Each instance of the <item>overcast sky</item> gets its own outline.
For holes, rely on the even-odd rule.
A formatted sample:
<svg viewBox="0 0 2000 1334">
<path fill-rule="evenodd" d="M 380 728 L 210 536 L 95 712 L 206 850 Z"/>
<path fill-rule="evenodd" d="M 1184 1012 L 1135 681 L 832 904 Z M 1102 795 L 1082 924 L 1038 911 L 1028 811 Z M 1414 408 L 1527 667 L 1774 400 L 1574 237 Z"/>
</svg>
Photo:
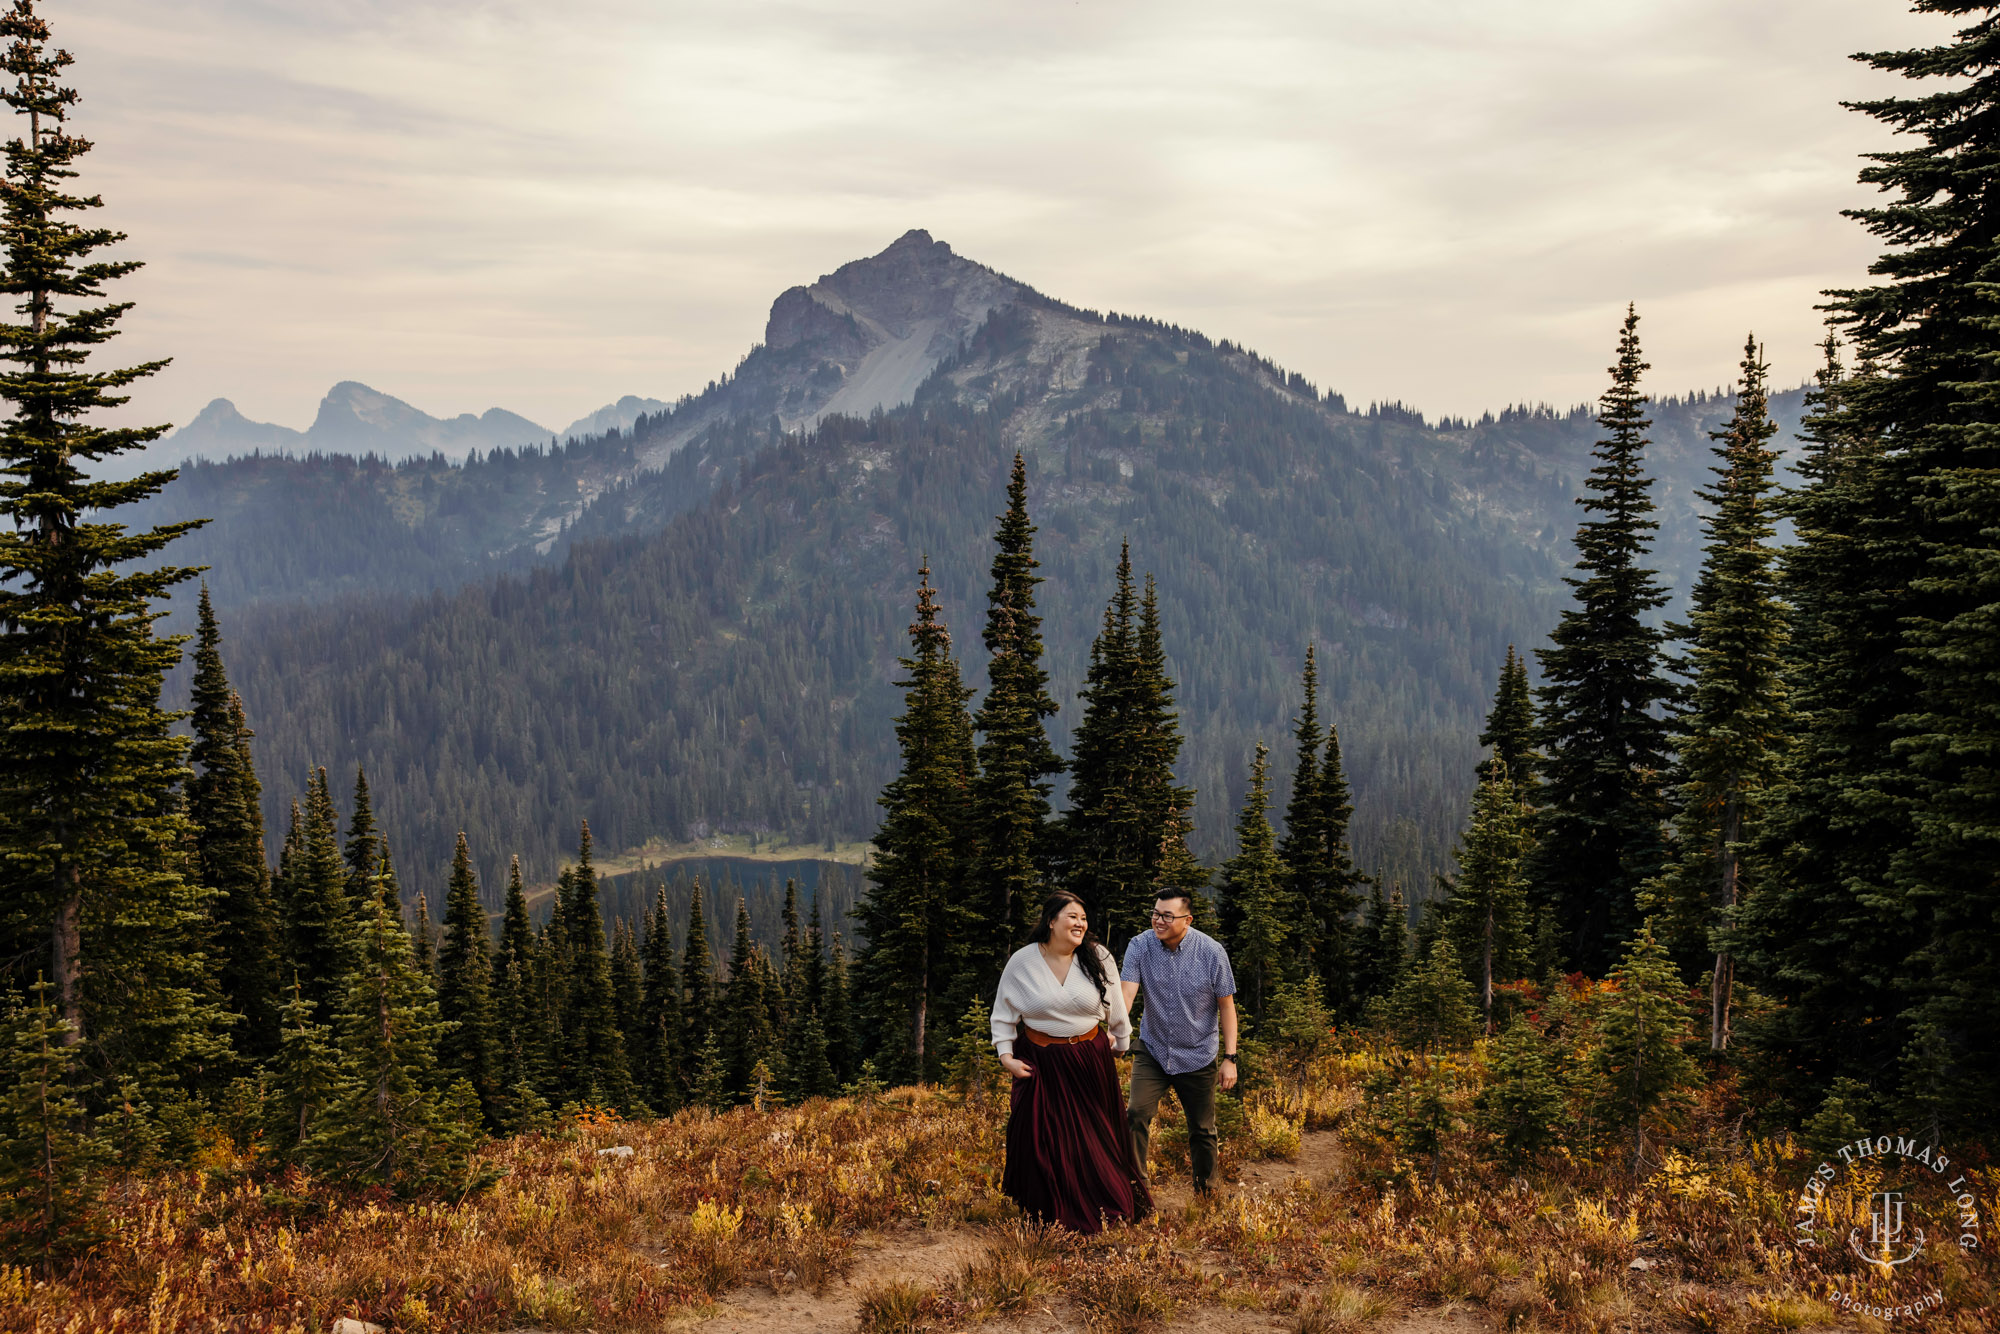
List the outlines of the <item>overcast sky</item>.
<svg viewBox="0 0 2000 1334">
<path fill-rule="evenodd" d="M 86 178 L 147 269 L 123 287 L 136 302 L 119 355 L 172 355 L 175 367 L 139 392 L 144 418 L 182 423 L 218 395 L 253 417 L 303 428 L 333 381 L 357 378 L 440 416 L 502 406 L 554 427 L 624 393 L 672 398 L 729 369 L 760 335 L 773 297 L 922 226 L 963 254 L 1074 304 L 1150 315 L 1244 343 L 1357 402 L 1400 398 L 1435 416 L 1539 400 L 1569 405 L 1601 392 L 1623 302 L 1636 300 L 1658 393 L 1728 381 L 1747 330 L 1766 338 L 1777 379 L 1794 384 L 1814 365 L 1819 290 L 1860 280 L 1877 247 L 1838 211 L 1872 197 L 1854 182 L 1858 154 L 1889 142 L 1870 120 L 1837 105 L 1900 85 L 1844 58 L 1852 51 L 1926 43 L 1949 29 L 1893 0 L 801 0 L 51 0 L 43 6 L 76 61 Z"/>
</svg>

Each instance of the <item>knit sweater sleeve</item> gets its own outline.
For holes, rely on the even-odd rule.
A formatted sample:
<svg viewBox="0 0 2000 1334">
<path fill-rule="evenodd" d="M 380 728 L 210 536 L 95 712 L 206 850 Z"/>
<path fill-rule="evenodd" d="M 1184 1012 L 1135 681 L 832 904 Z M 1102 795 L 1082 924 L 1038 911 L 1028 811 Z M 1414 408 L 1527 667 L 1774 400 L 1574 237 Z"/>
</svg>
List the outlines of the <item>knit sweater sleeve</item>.
<svg viewBox="0 0 2000 1334">
<path fill-rule="evenodd" d="M 991 1010 L 991 1032 L 995 1047 L 1001 1056 L 1011 1056 L 1023 1013 L 1024 1004 L 1029 1000 L 1028 989 L 1030 985 L 1021 954 L 1017 953 L 1010 958 L 1003 971 Z"/>
</svg>

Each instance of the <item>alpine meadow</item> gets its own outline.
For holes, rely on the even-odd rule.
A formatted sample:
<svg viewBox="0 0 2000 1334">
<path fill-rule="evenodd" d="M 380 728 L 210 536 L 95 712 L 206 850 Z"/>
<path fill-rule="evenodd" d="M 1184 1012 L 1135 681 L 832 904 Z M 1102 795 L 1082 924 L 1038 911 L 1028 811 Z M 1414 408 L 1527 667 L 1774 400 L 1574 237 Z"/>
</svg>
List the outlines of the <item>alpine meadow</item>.
<svg viewBox="0 0 2000 1334">
<path fill-rule="evenodd" d="M 1775 347 L 1736 324 L 1723 388 L 1655 387 L 1648 343 L 1673 314 L 1603 291 L 1596 401 L 1442 416 L 1338 393 L 1236 341 L 1144 315 L 1083 309 L 973 260 L 921 228 L 774 299 L 760 342 L 696 393 L 621 399 L 556 433 L 505 409 L 441 418 L 346 379 L 305 432 L 250 419 L 220 398 L 180 428 L 142 424 L 170 363 L 113 342 L 196 285 L 140 267 L 149 237 L 93 185 L 92 109 L 130 94 L 132 46 L 96 53 L 127 19 L 56 0 L 0 0 L 0 56 L 12 125 L 0 188 L 0 784 L 0 1330 L 39 1334 L 441 1334 L 445 1331 L 1287 1331 L 1291 1334 L 1761 1334 L 1994 1329 L 2000 1294 L 1990 1222 L 2000 1169 L 2000 291 L 2000 3 L 1881 1 L 1910 42 L 1856 58 L 1894 93 L 1845 105 L 1894 147 L 1861 154 L 1869 270 L 1829 292 L 1809 382 L 1774 378 Z M 1219 1168 L 1188 1091 L 1130 1118 L 1138 1217 L 1084 1235 L 1036 1215 L 1013 1188 L 1029 1091 L 1004 1042 L 1009 957 L 1049 935 L 1061 891 L 1126 972 L 1095 982 L 1108 1034 L 1180 902 L 1228 960 L 1214 1116 Z M 300 37 L 343 134 L 380 129 L 332 92 L 343 54 Z M 355 19 L 404 35 L 466 17 L 427 4 Z M 1140 992 L 1138 1020 L 1171 1033 L 1177 1000 Z M 1104 1075 L 1121 1100 L 1159 1041 Z M 210 262 L 177 244 L 155 268 Z"/>
</svg>

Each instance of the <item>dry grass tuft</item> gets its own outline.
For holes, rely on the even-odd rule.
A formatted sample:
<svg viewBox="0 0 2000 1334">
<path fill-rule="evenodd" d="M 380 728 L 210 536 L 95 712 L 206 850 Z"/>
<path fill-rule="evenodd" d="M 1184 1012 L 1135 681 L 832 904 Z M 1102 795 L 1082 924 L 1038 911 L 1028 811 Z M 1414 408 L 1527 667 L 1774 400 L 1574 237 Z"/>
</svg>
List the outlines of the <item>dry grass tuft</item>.
<svg viewBox="0 0 2000 1334">
<path fill-rule="evenodd" d="M 1351 1285 L 1335 1282 L 1302 1303 L 1291 1324 L 1292 1334 L 1357 1334 L 1382 1318 L 1391 1310 L 1391 1303 L 1384 1297 Z"/>
</svg>

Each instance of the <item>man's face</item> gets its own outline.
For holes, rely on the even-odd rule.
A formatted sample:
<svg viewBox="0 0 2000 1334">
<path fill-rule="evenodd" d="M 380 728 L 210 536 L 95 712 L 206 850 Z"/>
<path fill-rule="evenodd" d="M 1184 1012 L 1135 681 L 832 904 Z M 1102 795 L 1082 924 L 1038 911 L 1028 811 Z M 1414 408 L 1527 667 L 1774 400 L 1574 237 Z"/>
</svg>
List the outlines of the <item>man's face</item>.
<svg viewBox="0 0 2000 1334">
<path fill-rule="evenodd" d="M 1150 919 L 1153 932 L 1160 941 L 1169 947 L 1176 947 L 1189 929 L 1192 915 L 1187 901 L 1179 897 L 1157 899 Z"/>
</svg>

